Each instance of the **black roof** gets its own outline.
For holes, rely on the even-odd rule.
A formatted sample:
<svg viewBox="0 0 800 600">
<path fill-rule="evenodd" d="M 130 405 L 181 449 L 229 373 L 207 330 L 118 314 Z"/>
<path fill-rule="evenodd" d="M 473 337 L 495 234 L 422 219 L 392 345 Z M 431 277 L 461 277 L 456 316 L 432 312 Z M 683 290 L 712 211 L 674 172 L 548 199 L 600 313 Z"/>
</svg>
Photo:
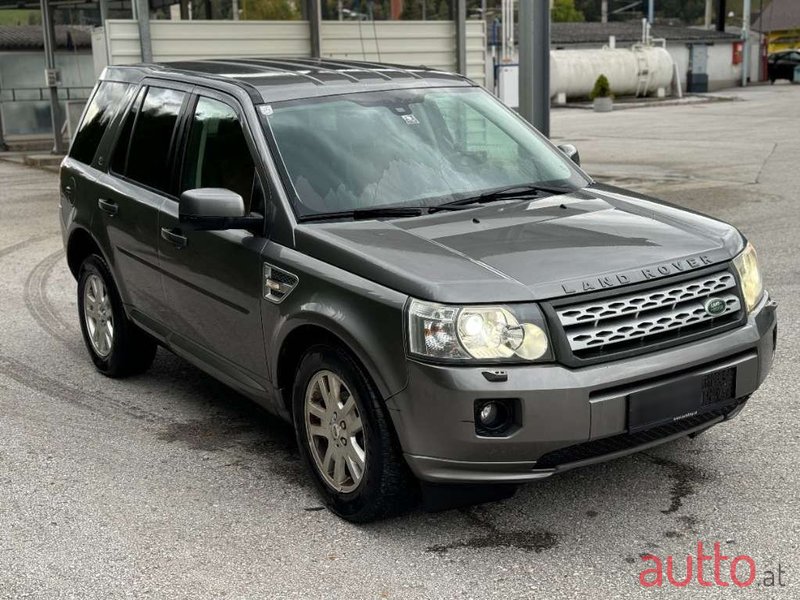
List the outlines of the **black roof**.
<svg viewBox="0 0 800 600">
<path fill-rule="evenodd" d="M 608 42 L 609 36 L 614 35 L 617 43 L 631 43 L 640 42 L 642 38 L 642 22 L 619 21 L 606 23 L 590 22 L 556 22 L 551 24 L 551 43 L 555 46 L 561 45 L 600 44 Z M 654 24 L 651 30 L 652 38 L 664 38 L 669 42 L 701 42 L 732 41 L 739 38 L 734 34 L 691 27 Z"/>
<path fill-rule="evenodd" d="M 0 50 L 40 50 L 44 49 L 43 40 L 43 30 L 41 25 L 35 26 L 0 26 Z M 91 27 L 56 25 L 55 30 L 56 48 L 61 49 L 91 49 Z"/>
<path fill-rule="evenodd" d="M 105 78 L 114 78 L 126 71 L 140 72 L 141 76 L 154 75 L 193 79 L 200 78 L 234 83 L 246 89 L 255 101 L 271 102 L 303 98 L 392 89 L 433 87 L 471 86 L 475 84 L 459 74 L 444 72 L 421 66 L 411 66 L 355 61 L 301 58 L 231 58 L 188 61 L 145 65 L 108 67 Z"/>
</svg>

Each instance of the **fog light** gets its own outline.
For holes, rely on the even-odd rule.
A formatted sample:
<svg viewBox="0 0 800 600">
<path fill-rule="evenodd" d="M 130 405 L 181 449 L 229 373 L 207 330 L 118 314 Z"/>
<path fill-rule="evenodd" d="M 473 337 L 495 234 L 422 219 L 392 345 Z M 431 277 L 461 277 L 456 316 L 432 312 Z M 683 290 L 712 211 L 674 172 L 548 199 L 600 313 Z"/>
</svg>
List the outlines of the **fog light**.
<svg viewBox="0 0 800 600">
<path fill-rule="evenodd" d="M 485 437 L 493 437 L 506 436 L 518 424 L 517 416 L 519 412 L 518 401 L 513 399 L 480 399 L 475 401 L 474 410 L 474 422 L 477 435 Z"/>
<path fill-rule="evenodd" d="M 497 404 L 493 402 L 487 402 L 480 411 L 479 417 L 481 422 L 484 426 L 491 427 L 496 424 L 499 411 Z"/>
</svg>

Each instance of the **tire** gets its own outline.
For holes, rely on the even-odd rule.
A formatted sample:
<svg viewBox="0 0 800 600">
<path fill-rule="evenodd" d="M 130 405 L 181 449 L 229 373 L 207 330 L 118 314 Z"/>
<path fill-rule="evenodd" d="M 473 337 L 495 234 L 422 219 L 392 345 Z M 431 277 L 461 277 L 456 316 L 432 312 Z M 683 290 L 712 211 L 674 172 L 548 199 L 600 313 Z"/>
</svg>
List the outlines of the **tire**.
<svg viewBox="0 0 800 600">
<path fill-rule="evenodd" d="M 78 278 L 78 304 L 80 325 L 85 345 L 97 370 L 108 377 L 120 378 L 145 372 L 153 362 L 157 348 L 156 342 L 127 318 L 117 289 L 112 276 L 103 258 L 97 255 L 89 255 L 81 265 Z M 96 335 L 94 340 L 90 327 Z M 110 335 L 102 334 L 110 331 Z"/>
<path fill-rule="evenodd" d="M 292 412 L 300 453 L 312 476 L 322 500 L 332 512 L 350 522 L 363 523 L 398 515 L 413 508 L 418 501 L 419 487 L 404 460 L 382 400 L 363 368 L 350 354 L 339 348 L 327 345 L 318 345 L 309 349 L 301 360 L 292 391 Z M 327 406 L 321 385 L 328 391 L 331 406 Z M 324 429 L 327 436 L 337 440 L 336 446 L 319 433 Z M 337 477 L 337 464 L 344 463 L 342 477 Z M 361 464 L 353 457 L 362 450 L 364 455 Z M 329 447 L 335 455 L 330 462 L 326 460 Z M 339 378 L 340 390 L 336 395 L 335 378 Z M 313 413 L 307 407 L 307 396 L 314 407 Z M 334 423 L 344 423 L 345 427 L 334 427 Z"/>
</svg>

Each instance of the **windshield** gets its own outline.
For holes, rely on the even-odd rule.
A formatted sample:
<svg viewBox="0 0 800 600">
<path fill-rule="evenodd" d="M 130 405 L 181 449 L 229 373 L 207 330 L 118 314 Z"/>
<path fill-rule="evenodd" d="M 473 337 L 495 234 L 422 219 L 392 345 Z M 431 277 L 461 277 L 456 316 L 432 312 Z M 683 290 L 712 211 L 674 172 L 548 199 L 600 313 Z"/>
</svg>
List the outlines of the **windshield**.
<svg viewBox="0 0 800 600">
<path fill-rule="evenodd" d="M 295 196 L 292 200 L 297 214 L 302 217 L 386 206 L 435 206 L 505 186 L 539 184 L 579 188 L 589 183 L 565 156 L 556 151 L 536 132 L 487 92 L 479 88 L 433 88 L 362 93 L 275 103 L 262 110 L 276 143 Z"/>
</svg>

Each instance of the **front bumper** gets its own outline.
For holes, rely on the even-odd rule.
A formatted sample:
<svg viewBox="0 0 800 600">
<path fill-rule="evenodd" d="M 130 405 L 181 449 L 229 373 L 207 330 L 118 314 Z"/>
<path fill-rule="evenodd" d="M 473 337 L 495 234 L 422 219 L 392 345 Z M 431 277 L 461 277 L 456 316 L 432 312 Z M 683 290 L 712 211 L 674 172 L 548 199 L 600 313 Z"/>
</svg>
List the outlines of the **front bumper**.
<svg viewBox="0 0 800 600">
<path fill-rule="evenodd" d="M 540 479 L 557 472 L 629 454 L 703 430 L 738 413 L 747 397 L 758 388 L 771 368 L 775 345 L 776 305 L 766 296 L 742 327 L 689 344 L 618 361 L 575 369 L 556 364 L 505 367 L 507 382 L 489 382 L 483 374 L 486 368 L 441 366 L 409 361 L 409 385 L 387 403 L 408 463 L 415 475 L 424 481 L 445 483 L 522 482 Z M 728 367 L 735 367 L 735 397 L 738 402 L 714 413 L 702 415 L 675 427 L 630 434 L 627 429 L 628 399 L 630 394 Z M 475 434 L 474 407 L 476 399 L 513 399 L 520 408 L 520 424 L 505 437 L 483 437 Z M 545 467 L 536 463 L 544 457 Z"/>
</svg>

